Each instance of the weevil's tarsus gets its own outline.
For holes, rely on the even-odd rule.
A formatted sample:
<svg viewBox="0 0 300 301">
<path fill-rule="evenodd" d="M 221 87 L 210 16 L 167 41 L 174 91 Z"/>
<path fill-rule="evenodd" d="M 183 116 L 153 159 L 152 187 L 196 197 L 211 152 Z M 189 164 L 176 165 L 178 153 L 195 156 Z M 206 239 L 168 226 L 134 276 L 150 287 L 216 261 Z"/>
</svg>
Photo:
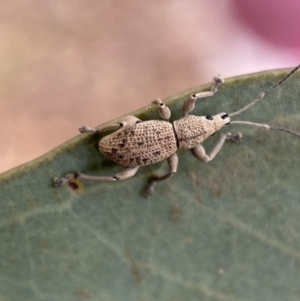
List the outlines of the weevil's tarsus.
<svg viewBox="0 0 300 301">
<path fill-rule="evenodd" d="M 53 183 L 54 181 L 53 186 L 54 187 L 60 187 L 64 185 L 68 182 L 67 176 L 59 178 L 56 178 L 58 177 L 54 178 Z"/>
<path fill-rule="evenodd" d="M 224 79 L 220 76 L 222 75 L 219 75 L 213 78 L 214 82 L 214 85 L 212 86 L 210 91 L 214 93 L 217 92 L 219 86 L 223 83 L 224 83 Z"/>
<path fill-rule="evenodd" d="M 300 68 L 300 64 L 296 67 L 282 79 L 278 82 L 265 90 L 259 93 L 259 95 L 251 102 L 243 108 L 235 112 L 229 114 L 230 118 L 231 117 L 238 115 L 247 110 L 258 102 L 264 98 L 266 92 L 268 92 L 275 89 L 285 82 L 288 78 Z"/>
<path fill-rule="evenodd" d="M 53 187 L 60 187 L 65 185 L 69 183 L 76 178 L 74 175 L 75 174 L 68 174 L 64 177 L 58 178 L 54 178 L 54 182 Z"/>
<path fill-rule="evenodd" d="M 211 91 L 197 93 L 189 96 L 183 103 L 182 106 L 182 110 L 183 116 L 185 116 L 192 111 L 195 107 L 196 100 L 203 98 L 211 97 L 218 91 L 218 87 L 224 82 L 224 79 L 219 75 L 216 77 L 214 77 L 214 83 L 210 90 Z"/>
<path fill-rule="evenodd" d="M 89 133 L 93 134 L 100 133 L 96 128 L 92 128 L 85 125 L 83 126 L 78 129 L 80 133 Z"/>
<path fill-rule="evenodd" d="M 227 136 L 227 140 L 230 140 L 236 143 L 237 143 L 237 144 L 242 142 L 242 138 L 243 136 L 241 132 L 239 132 L 235 134 L 228 133 Z"/>
</svg>

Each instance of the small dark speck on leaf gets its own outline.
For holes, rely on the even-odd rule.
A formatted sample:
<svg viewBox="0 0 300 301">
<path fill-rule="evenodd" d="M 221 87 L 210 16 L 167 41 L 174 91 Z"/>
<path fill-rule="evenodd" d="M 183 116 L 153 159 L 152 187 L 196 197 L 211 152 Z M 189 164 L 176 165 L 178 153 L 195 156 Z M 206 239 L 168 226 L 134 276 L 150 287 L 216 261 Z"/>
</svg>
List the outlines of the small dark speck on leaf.
<svg viewBox="0 0 300 301">
<path fill-rule="evenodd" d="M 134 280 L 136 284 L 140 284 L 141 282 L 141 276 L 136 264 L 128 249 L 125 249 L 125 255 L 127 259 L 130 266 L 130 269 Z"/>
<path fill-rule="evenodd" d="M 172 206 L 172 208 L 169 215 L 169 218 L 171 222 L 175 223 L 179 222 L 183 220 L 183 210 L 176 206 Z"/>
<path fill-rule="evenodd" d="M 256 145 L 259 146 L 265 146 L 266 144 L 266 139 L 263 139 L 259 138 L 254 141 L 256 141 Z"/>
<path fill-rule="evenodd" d="M 79 292 L 79 296 L 80 300 L 87 300 L 91 299 L 91 293 L 86 290 L 82 289 L 80 289 Z"/>
<path fill-rule="evenodd" d="M 74 189 L 72 190 L 77 190 L 79 187 L 77 183 L 70 181 L 68 184 L 70 188 Z"/>
<path fill-rule="evenodd" d="M 47 244 L 47 240 L 43 239 L 41 240 L 40 240 L 39 244 L 41 248 L 43 248 L 47 247 L 48 243 Z"/>
</svg>

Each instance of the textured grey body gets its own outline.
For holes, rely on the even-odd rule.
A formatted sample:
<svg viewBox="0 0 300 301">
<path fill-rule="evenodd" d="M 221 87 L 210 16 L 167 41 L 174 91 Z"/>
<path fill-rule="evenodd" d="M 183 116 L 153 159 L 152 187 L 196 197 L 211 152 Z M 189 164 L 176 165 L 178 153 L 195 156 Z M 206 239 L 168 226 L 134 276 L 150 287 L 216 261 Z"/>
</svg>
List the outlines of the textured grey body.
<svg viewBox="0 0 300 301">
<path fill-rule="evenodd" d="M 133 167 L 146 165 L 155 163 L 166 159 L 177 151 L 176 139 L 173 126 L 169 121 L 152 120 L 137 123 L 131 127 L 125 129 L 121 129 L 101 139 L 99 146 L 100 151 L 109 159 L 117 163 L 127 167 Z"/>
</svg>

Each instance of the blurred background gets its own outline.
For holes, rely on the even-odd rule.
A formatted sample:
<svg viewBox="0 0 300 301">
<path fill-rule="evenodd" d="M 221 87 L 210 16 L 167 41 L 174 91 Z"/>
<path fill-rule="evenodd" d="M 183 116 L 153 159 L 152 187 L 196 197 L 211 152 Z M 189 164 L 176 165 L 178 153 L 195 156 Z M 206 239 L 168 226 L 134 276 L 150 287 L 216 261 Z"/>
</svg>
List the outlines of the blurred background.
<svg viewBox="0 0 300 301">
<path fill-rule="evenodd" d="M 145 106 L 157 97 L 164 98 L 193 87 L 209 82 L 214 75 L 220 74 L 225 77 L 271 69 L 291 67 L 300 63 L 300 0 L 154 0 L 150 1 L 128 0 L 55 0 L 48 1 L 32 0 L 0 0 L 0 116 L 2 129 L 0 136 L 0 173 L 39 156 L 78 134 L 77 128 L 84 124 L 95 126 Z"/>
</svg>

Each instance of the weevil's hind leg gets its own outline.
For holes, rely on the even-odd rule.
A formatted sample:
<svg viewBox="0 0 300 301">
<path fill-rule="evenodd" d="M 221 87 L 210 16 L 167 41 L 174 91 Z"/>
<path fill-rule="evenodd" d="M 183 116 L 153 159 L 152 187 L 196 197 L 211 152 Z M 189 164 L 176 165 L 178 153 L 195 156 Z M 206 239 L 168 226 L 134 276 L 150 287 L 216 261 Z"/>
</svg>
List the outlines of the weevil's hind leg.
<svg viewBox="0 0 300 301">
<path fill-rule="evenodd" d="M 74 174 L 69 174 L 64 177 L 60 178 L 55 178 L 54 181 L 54 187 L 59 187 L 69 183 L 73 180 L 76 179 L 80 179 L 88 181 L 105 182 L 109 182 L 113 181 L 124 180 L 134 176 L 138 170 L 139 166 L 135 167 L 127 167 L 122 171 L 113 176 L 96 176 L 86 175 L 79 172 L 77 172 Z"/>
<path fill-rule="evenodd" d="M 167 159 L 169 167 L 169 173 L 166 174 L 166 175 L 152 179 L 146 190 L 146 195 L 149 196 L 153 194 L 154 190 L 155 187 L 158 182 L 165 180 L 171 177 L 177 172 L 178 162 L 178 157 L 176 153 L 172 155 Z"/>
<path fill-rule="evenodd" d="M 85 125 L 80 128 L 79 129 L 80 133 L 84 133 L 99 134 L 108 131 L 113 130 L 117 130 L 121 128 L 126 128 L 130 127 L 139 122 L 141 122 L 142 121 L 134 116 L 127 116 L 119 123 L 111 123 L 102 127 L 98 128 L 100 129 L 93 128 L 86 126 Z"/>
<path fill-rule="evenodd" d="M 166 120 L 169 120 L 171 116 L 171 112 L 170 110 L 161 99 L 157 98 L 152 102 L 155 104 L 157 104 L 159 113 L 162 118 Z"/>
<path fill-rule="evenodd" d="M 112 130 L 117 130 L 122 127 L 121 126 L 120 123 L 113 123 L 104 127 L 100 130 L 95 128 L 91 128 L 91 127 L 85 125 L 79 128 L 79 132 L 82 133 L 100 134 L 101 133 L 105 131 Z"/>
<path fill-rule="evenodd" d="M 233 134 L 229 133 L 227 134 L 222 134 L 220 139 L 212 151 L 210 155 L 207 155 L 203 146 L 201 145 L 196 146 L 195 148 L 191 149 L 192 154 L 198 159 L 203 162 L 206 163 L 214 159 L 223 146 L 226 140 L 231 140 L 237 143 L 241 142 L 242 136 L 242 134 L 241 133 Z"/>
<path fill-rule="evenodd" d="M 190 113 L 195 107 L 195 101 L 202 98 L 211 97 L 218 91 L 218 87 L 224 82 L 224 79 L 222 77 L 218 76 L 216 77 L 214 77 L 214 85 L 212 86 L 210 91 L 206 92 L 201 92 L 190 96 L 183 102 L 182 107 L 182 112 L 185 117 L 188 113 Z"/>
</svg>

